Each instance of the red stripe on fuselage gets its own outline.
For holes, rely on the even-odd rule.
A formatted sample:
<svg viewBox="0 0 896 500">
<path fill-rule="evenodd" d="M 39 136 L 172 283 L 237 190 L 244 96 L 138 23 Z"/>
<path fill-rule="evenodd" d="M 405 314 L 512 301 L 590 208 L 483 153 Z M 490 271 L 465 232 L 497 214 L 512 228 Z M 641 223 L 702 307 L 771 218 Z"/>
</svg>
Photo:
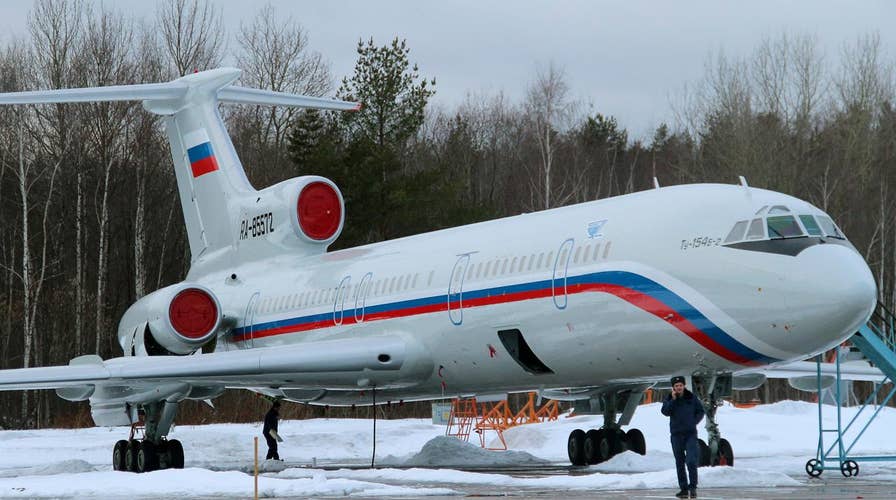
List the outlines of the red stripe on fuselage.
<svg viewBox="0 0 896 500">
<path fill-rule="evenodd" d="M 665 321 L 708 350 L 729 361 L 748 366 L 759 365 L 758 361 L 749 359 L 727 349 L 666 304 L 648 295 L 620 285 L 593 283 L 567 285 L 567 295 L 589 292 L 599 292 L 613 295 Z M 336 325 L 332 319 L 320 320 L 308 323 L 267 329 L 250 334 L 246 333 L 237 337 L 235 341 L 246 341 L 250 335 L 254 339 L 336 326 L 348 326 L 364 321 L 372 321 L 401 318 L 448 310 L 448 300 L 434 304 L 366 314 L 361 321 L 357 321 L 353 315 L 344 315 L 340 325 Z M 509 293 L 450 302 L 453 309 L 478 307 L 550 297 L 554 294 L 552 288 L 546 288 L 521 292 Z"/>
</svg>

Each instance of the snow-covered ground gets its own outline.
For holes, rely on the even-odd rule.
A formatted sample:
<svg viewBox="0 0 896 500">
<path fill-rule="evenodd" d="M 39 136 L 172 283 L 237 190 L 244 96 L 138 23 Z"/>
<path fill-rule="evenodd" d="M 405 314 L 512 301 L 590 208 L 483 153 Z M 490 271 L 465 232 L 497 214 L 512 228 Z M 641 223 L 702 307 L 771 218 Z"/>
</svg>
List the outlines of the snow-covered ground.
<svg viewBox="0 0 896 500">
<path fill-rule="evenodd" d="M 595 474 L 558 474 L 534 477 L 456 470 L 480 466 L 505 467 L 567 465 L 566 442 L 571 429 L 600 427 L 600 416 L 561 417 L 558 421 L 517 427 L 504 432 L 510 452 L 488 452 L 475 445 L 443 437 L 445 428 L 421 419 L 377 421 L 376 462 L 380 469 L 363 469 L 356 467 L 370 463 L 372 448 L 372 420 L 326 419 L 281 422 L 281 454 L 285 462 L 263 462 L 259 490 L 262 497 L 345 496 L 414 496 L 464 494 L 466 489 L 481 486 L 569 490 L 674 488 L 676 481 L 666 419 L 660 414 L 658 403 L 640 407 L 631 424 L 644 432 L 648 449 L 646 457 L 627 452 L 591 469 Z M 123 438 L 126 430 L 98 428 L 74 430 L 0 431 L 0 497 L 100 497 L 252 497 L 253 438 L 260 435 L 260 424 L 177 426 L 170 437 L 183 441 L 187 468 L 139 474 L 111 471 L 111 448 L 116 440 Z M 804 463 L 815 455 L 818 433 L 816 404 L 783 402 L 749 409 L 722 407 L 718 415 L 724 436 L 733 444 L 735 455 L 735 467 L 701 469 L 700 487 L 753 487 L 798 485 L 807 481 Z M 896 455 L 896 411 L 886 407 L 858 443 L 852 454 Z M 896 463 L 861 463 L 861 477 L 896 483 Z M 835 427 L 835 407 L 825 407 L 825 427 Z M 843 409 L 845 423 L 857 410 Z M 264 440 L 260 440 L 260 454 L 265 452 Z M 347 467 L 323 471 L 336 465 Z"/>
</svg>

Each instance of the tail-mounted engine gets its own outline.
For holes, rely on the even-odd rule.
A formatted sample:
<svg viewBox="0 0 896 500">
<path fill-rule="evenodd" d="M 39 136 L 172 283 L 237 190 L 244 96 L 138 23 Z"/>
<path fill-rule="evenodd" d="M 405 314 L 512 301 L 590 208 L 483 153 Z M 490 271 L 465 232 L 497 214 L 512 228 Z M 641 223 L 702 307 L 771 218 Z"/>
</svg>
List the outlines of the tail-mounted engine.
<svg viewBox="0 0 896 500">
<path fill-rule="evenodd" d="M 131 306 L 122 318 L 119 327 L 119 339 L 125 354 L 176 354 L 180 355 L 192 353 L 215 338 L 222 321 L 221 305 L 209 289 L 201 285 L 184 282 L 158 290 L 144 297 Z"/>
<path fill-rule="evenodd" d="M 267 256 L 267 252 L 276 252 L 288 249 L 292 253 L 312 254 L 323 253 L 342 231 L 345 213 L 343 197 L 337 186 L 331 180 L 318 176 L 304 176 L 287 180 L 252 194 L 241 199 L 239 221 L 235 226 L 236 234 L 234 238 L 243 258 L 248 260 Z"/>
</svg>

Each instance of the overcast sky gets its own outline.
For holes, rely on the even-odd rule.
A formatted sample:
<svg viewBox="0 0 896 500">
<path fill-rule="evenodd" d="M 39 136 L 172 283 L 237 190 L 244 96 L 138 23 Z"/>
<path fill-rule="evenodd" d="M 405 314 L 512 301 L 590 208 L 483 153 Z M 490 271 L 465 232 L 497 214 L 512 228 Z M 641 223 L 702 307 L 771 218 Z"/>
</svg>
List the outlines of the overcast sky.
<svg viewBox="0 0 896 500">
<path fill-rule="evenodd" d="M 353 72 L 358 39 L 372 37 L 381 46 L 396 36 L 408 39 L 412 60 L 419 64 L 421 75 L 437 78 L 435 102 L 451 108 L 462 100 L 467 92 L 502 92 L 515 101 L 521 100 L 537 66 L 553 62 L 564 70 L 574 97 L 598 112 L 614 116 L 637 137 L 652 135 L 652 129 L 662 121 L 672 121 L 670 99 L 679 95 L 684 84 L 700 79 L 708 54 L 721 51 L 730 56 L 747 56 L 763 38 L 791 34 L 817 35 L 830 64 L 837 64 L 842 46 L 864 34 L 879 32 L 889 60 L 893 61 L 896 45 L 896 1 L 775 0 L 727 1 L 718 0 L 644 1 L 603 2 L 582 0 L 422 1 L 315 1 L 271 1 L 277 11 L 298 21 L 308 32 L 311 47 L 329 60 L 336 79 Z M 243 0 L 212 0 L 223 11 L 226 27 L 231 34 L 237 31 L 241 21 L 250 20 L 262 2 Z M 30 2 L 0 2 L 0 26 L 5 34 L 22 34 Z M 121 0 L 106 3 L 138 16 L 154 17 L 154 1 Z"/>
</svg>

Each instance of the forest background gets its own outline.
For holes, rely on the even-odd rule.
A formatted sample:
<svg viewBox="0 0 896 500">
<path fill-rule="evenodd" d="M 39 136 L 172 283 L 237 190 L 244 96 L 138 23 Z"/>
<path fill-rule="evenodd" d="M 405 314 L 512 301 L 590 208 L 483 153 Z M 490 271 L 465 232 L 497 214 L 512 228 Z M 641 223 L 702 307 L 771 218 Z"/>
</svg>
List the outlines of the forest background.
<svg viewBox="0 0 896 500">
<path fill-rule="evenodd" d="M 500 93 L 471 93 L 455 108 L 431 106 L 429 100 L 439 87 L 432 75 L 421 75 L 404 40 L 360 40 L 354 74 L 332 75 L 325 57 L 311 50 L 307 34 L 299 22 L 265 5 L 233 35 L 224 31 L 221 12 L 207 1 L 171 0 L 160 2 L 154 19 L 138 20 L 108 5 L 79 0 L 38 0 L 29 16 L 27 35 L 0 46 L 0 92 L 158 82 L 217 66 L 229 55 L 243 71 L 239 85 L 363 102 L 362 112 L 336 114 L 242 106 L 223 107 L 222 112 L 251 183 L 258 188 L 307 173 L 328 176 L 339 185 L 346 199 L 346 229 L 333 248 L 343 248 L 477 221 L 577 203 L 652 188 L 654 177 L 663 186 L 695 182 L 735 183 L 742 174 L 752 186 L 781 191 L 805 199 L 831 214 L 868 262 L 877 280 L 880 300 L 893 310 L 896 305 L 896 192 L 896 124 L 894 63 L 874 32 L 846 43 L 835 65 L 812 34 L 786 33 L 764 40 L 744 59 L 707 53 L 703 78 L 684 87 L 672 101 L 675 123 L 658 123 L 651 138 L 632 138 L 615 117 L 602 115 L 572 95 L 563 68 L 549 62 L 535 67 L 524 98 L 516 103 Z M 111 103 L 0 107 L 0 369 L 56 365 L 82 354 L 121 356 L 116 336 L 117 320 L 129 305 L 147 293 L 183 279 L 190 262 L 169 149 L 159 118 L 144 111 L 139 103 Z M 52 391 L 0 393 L 0 427 L 91 426 L 88 405 L 61 401 Z M 211 407 L 193 402 L 181 406 L 179 423 L 260 420 L 268 403 L 246 391 L 229 391 Z M 321 408 L 295 404 L 284 409 L 286 419 L 319 416 L 371 416 L 371 408 Z M 736 397 L 766 402 L 813 397 L 776 381 Z M 397 404 L 379 408 L 382 417 L 427 416 L 429 404 Z"/>
</svg>

